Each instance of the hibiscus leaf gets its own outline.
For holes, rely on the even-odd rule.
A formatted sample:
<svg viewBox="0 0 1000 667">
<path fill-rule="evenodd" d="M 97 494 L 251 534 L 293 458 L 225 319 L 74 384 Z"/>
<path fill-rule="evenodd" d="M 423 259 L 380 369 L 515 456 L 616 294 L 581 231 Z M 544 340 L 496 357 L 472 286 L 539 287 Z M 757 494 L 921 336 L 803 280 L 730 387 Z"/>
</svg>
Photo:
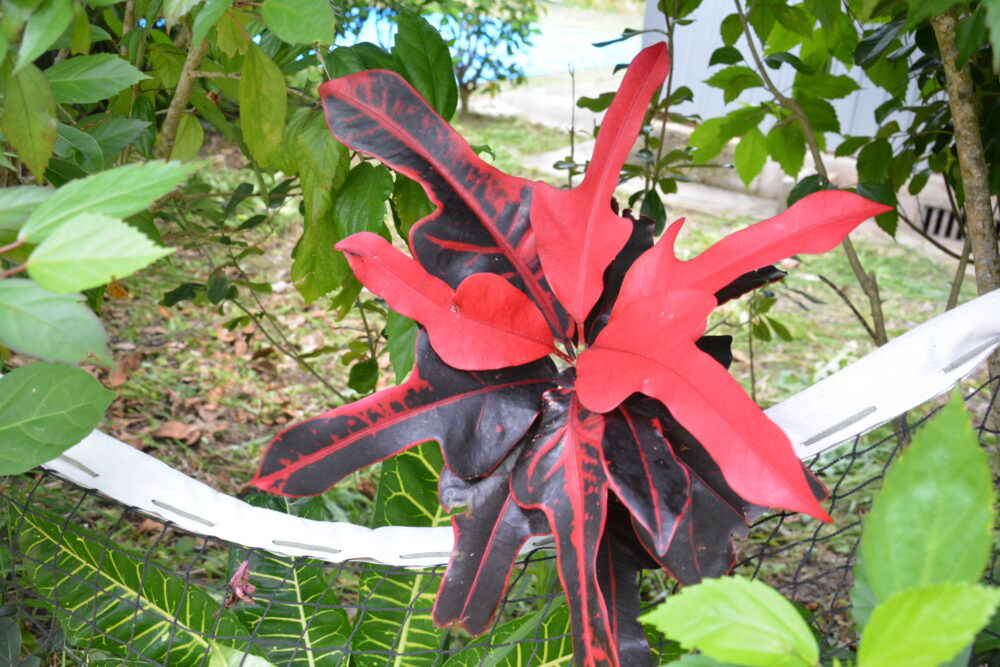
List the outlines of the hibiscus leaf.
<svg viewBox="0 0 1000 667">
<path fill-rule="evenodd" d="M 674 290 L 697 289 L 714 294 L 745 274 L 799 253 L 823 253 L 833 248 L 864 220 L 892 209 L 849 192 L 830 190 L 817 192 L 800 200 L 778 215 L 731 234 L 689 261 L 675 259 L 673 245 L 684 219 L 674 223 L 655 246 L 634 263 L 626 277 L 617 307 L 622 308 L 638 298 L 662 291 L 665 285 Z"/>
<path fill-rule="evenodd" d="M 679 518 L 688 508 L 690 479 L 686 470 L 676 458 L 659 430 L 650 418 L 634 414 L 620 407 L 606 415 L 602 447 L 604 465 L 610 487 L 636 518 L 654 538 L 656 552 L 664 553 L 672 538 Z"/>
<path fill-rule="evenodd" d="M 474 636 L 488 629 L 501 602 L 520 549 L 530 536 L 547 532 L 547 523 L 537 510 L 525 510 L 515 503 L 510 495 L 509 475 L 517 456 L 512 454 L 494 471 L 482 478 L 466 481 L 445 468 L 442 472 L 439 493 L 441 504 L 451 512 L 465 506 L 466 511 L 452 516 L 455 544 L 434 608 L 435 623 L 444 626 L 458 622 Z"/>
<path fill-rule="evenodd" d="M 619 172 L 633 146 L 644 119 L 649 102 L 667 74 L 669 58 L 665 44 L 658 43 L 643 50 L 629 65 L 626 76 L 605 117 L 598 135 L 590 165 L 581 184 L 572 190 L 561 190 L 543 183 L 536 184 L 531 205 L 531 218 L 538 244 L 538 252 L 552 288 L 568 312 L 582 325 L 603 291 L 603 272 L 627 242 L 631 231 L 627 221 L 611 211 L 610 202 L 618 182 Z"/>
<path fill-rule="evenodd" d="M 717 304 L 714 295 L 683 289 L 642 298 L 622 310 L 616 309 L 593 346 L 581 353 L 577 367 L 577 391 L 584 407 L 601 413 L 613 409 L 632 393 L 640 392 L 663 402 L 676 419 L 701 443 L 718 464 L 728 484 L 738 495 L 752 503 L 807 513 L 825 520 L 830 520 L 816 500 L 786 435 L 768 419 L 737 383 L 714 359 L 699 350 L 694 343 L 703 331 L 707 314 Z"/>
<path fill-rule="evenodd" d="M 433 348 L 448 365 L 463 370 L 490 370 L 525 364 L 546 356 L 554 350 L 551 333 L 542 315 L 529 297 L 498 275 L 490 273 L 473 274 L 464 279 L 455 291 L 443 281 L 426 272 L 418 263 L 401 252 L 377 234 L 362 232 L 338 242 L 335 248 L 343 252 L 358 279 L 371 291 L 384 298 L 395 311 L 417 321 L 426 328 Z"/>
<path fill-rule="evenodd" d="M 450 467 L 464 476 L 479 476 L 491 470 L 523 436 L 538 414 L 541 396 L 554 377 L 554 367 L 548 359 L 526 366 L 493 372 L 471 373 L 458 371 L 444 364 L 430 347 L 426 333 L 419 334 L 416 347 L 416 367 L 406 382 L 293 426 L 278 435 L 270 445 L 252 484 L 261 489 L 291 496 L 314 495 L 325 491 L 346 475 L 426 441 L 438 440 Z"/>
<path fill-rule="evenodd" d="M 615 643 L 607 610 L 597 583 L 596 558 L 605 523 L 608 486 L 601 460 L 601 442 L 604 420 L 602 415 L 584 409 L 572 390 L 560 387 L 546 392 L 542 414 L 533 438 L 523 448 L 511 476 L 510 488 L 518 504 L 529 509 L 538 509 L 543 512 L 556 540 L 559 572 L 570 610 L 577 664 L 592 666 L 617 663 Z"/>
<path fill-rule="evenodd" d="M 535 301 L 557 338 L 569 340 L 573 325 L 547 284 L 536 249 L 534 234 L 528 222 L 532 184 L 526 180 L 509 176 L 482 161 L 463 138 L 448 125 L 398 74 L 381 70 L 361 72 L 327 82 L 319 87 L 330 129 L 340 141 L 355 150 L 375 156 L 390 167 L 421 184 L 438 210 L 412 227 L 409 240 L 412 251 L 427 271 L 455 287 L 470 274 L 488 272 L 503 276 Z"/>
</svg>

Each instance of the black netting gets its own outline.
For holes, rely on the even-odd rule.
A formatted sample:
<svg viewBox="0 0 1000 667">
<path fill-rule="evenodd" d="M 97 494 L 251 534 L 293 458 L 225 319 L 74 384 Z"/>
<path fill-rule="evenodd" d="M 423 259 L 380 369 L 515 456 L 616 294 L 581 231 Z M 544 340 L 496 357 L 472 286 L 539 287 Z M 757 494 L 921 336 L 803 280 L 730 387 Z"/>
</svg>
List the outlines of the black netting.
<svg viewBox="0 0 1000 667">
<path fill-rule="evenodd" d="M 553 552 L 540 550 L 524 557 L 515 568 L 504 603 L 489 632 L 479 638 L 434 628 L 429 615 L 444 568 L 410 570 L 357 562 L 334 565 L 313 560 L 284 558 L 206 537 L 191 535 L 44 472 L 2 479 L 0 509 L 10 553 L 2 558 L 3 594 L 0 622 L 14 619 L 22 631 L 21 656 L 36 656 L 45 664 L 78 665 L 126 664 L 199 665 L 256 664 L 254 658 L 265 658 L 273 665 L 339 665 L 350 655 L 351 665 L 475 665 L 484 663 L 507 665 L 552 664 L 555 656 L 568 654 L 571 644 L 566 608 L 561 599 Z M 774 584 L 809 616 L 827 658 L 855 643 L 849 593 L 861 522 L 890 462 L 934 408 L 926 406 L 820 457 L 810 465 L 830 489 L 831 525 L 788 513 L 769 514 L 757 521 L 740 547 L 736 571 Z M 998 434 L 985 426 L 991 399 L 1000 389 L 1000 377 L 966 393 L 984 445 L 996 450 Z M 663 601 L 676 587 L 663 573 L 647 572 L 642 578 L 642 597 L 647 607 Z M 235 599 L 229 579 L 243 561 L 249 561 L 254 605 Z M 650 636 L 662 660 L 676 652 L 669 642 Z M 997 582 L 996 553 L 987 580 Z"/>
</svg>

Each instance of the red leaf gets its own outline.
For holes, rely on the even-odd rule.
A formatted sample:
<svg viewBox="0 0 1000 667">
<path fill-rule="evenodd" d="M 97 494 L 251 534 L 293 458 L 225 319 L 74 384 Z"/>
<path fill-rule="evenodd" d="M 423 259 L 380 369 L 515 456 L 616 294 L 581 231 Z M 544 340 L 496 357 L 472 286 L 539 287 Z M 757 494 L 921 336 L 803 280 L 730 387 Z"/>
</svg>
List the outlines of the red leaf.
<svg viewBox="0 0 1000 667">
<path fill-rule="evenodd" d="M 336 244 L 336 249 L 344 252 L 356 276 L 371 291 L 384 298 L 391 308 L 425 326 L 433 348 L 446 364 L 461 370 L 488 370 L 520 365 L 539 359 L 554 351 L 552 333 L 544 318 L 529 297 L 495 273 L 470 274 L 454 292 L 448 284 L 426 272 L 420 265 L 376 234 L 362 231 Z"/>
<path fill-rule="evenodd" d="M 430 347 L 425 333 L 419 334 L 416 345 L 416 369 L 404 384 L 385 390 L 286 429 L 271 442 L 252 484 L 261 489 L 289 496 L 315 495 L 327 490 L 346 475 L 429 440 L 439 441 L 448 466 L 462 476 L 480 476 L 492 470 L 524 435 L 538 416 L 542 393 L 550 386 L 556 370 L 548 358 L 527 366 L 477 373 L 458 371 L 443 363 Z"/>
<path fill-rule="evenodd" d="M 559 571 L 571 615 L 576 665 L 590 667 L 618 665 L 616 641 L 612 634 L 608 612 L 598 584 L 596 558 L 605 525 L 608 485 L 603 468 L 600 451 L 604 420 L 602 416 L 582 408 L 574 391 L 560 388 L 546 392 L 541 420 L 532 440 L 525 445 L 511 475 L 510 487 L 516 503 L 528 509 L 539 509 L 544 513 L 556 541 Z"/>
<path fill-rule="evenodd" d="M 838 244 L 858 225 L 866 219 L 892 209 L 849 192 L 830 190 L 811 194 L 776 216 L 729 235 L 689 261 L 677 260 L 674 254 L 674 243 L 684 221 L 680 219 L 671 225 L 657 244 L 634 263 L 625 278 L 617 308 L 623 308 L 634 300 L 660 292 L 665 288 L 672 290 L 694 289 L 710 293 L 718 292 L 742 275 L 774 263 L 795 254 L 827 252 Z"/>
<path fill-rule="evenodd" d="M 373 69 L 323 83 L 320 89 L 327 121 L 333 135 L 350 148 L 376 157 L 393 169 L 420 183 L 439 210 L 412 226 L 409 239 L 410 249 L 426 270 L 455 288 L 468 275 L 487 272 L 501 275 L 532 298 L 559 339 L 569 341 L 574 326 L 548 286 L 538 255 L 534 233 L 528 221 L 533 183 L 503 173 L 480 159 L 465 141 L 397 73 Z"/>
<path fill-rule="evenodd" d="M 632 230 L 630 222 L 614 213 L 610 202 L 619 177 L 619 171 L 635 142 L 651 98 L 667 74 L 669 60 L 665 44 L 661 42 L 645 49 L 630 63 L 624 80 L 601 126 L 590 165 L 581 184 L 572 190 L 561 190 L 540 182 L 535 185 L 531 209 L 531 221 L 537 237 L 538 251 L 549 283 L 562 304 L 581 326 L 603 290 L 603 272 L 626 243 Z"/>
<path fill-rule="evenodd" d="M 808 513 L 823 520 L 830 520 L 814 497 L 789 440 L 777 425 L 770 421 L 722 366 L 694 345 L 704 328 L 707 314 L 717 303 L 712 293 L 683 290 L 641 298 L 623 309 L 616 308 L 594 345 L 582 353 L 577 364 L 577 390 L 582 404 L 590 410 L 607 413 L 637 391 L 662 401 L 679 423 L 706 448 L 735 492 L 751 503 Z"/>
</svg>

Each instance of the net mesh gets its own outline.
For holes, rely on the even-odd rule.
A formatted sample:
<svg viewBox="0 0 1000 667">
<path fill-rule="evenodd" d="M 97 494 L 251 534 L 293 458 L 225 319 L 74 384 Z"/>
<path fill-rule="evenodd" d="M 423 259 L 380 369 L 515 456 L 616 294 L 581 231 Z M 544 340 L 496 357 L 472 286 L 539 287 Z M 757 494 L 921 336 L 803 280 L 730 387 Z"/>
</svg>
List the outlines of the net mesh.
<svg viewBox="0 0 1000 667">
<path fill-rule="evenodd" d="M 483 663 L 511 665 L 563 664 L 571 650 L 568 615 L 560 593 L 553 551 L 542 550 L 526 555 L 517 564 L 500 611 L 487 634 L 473 639 L 459 630 L 435 629 L 429 617 L 444 566 L 418 571 L 356 562 L 335 565 L 314 560 L 286 558 L 208 537 L 195 536 L 47 473 L 40 472 L 3 479 L 0 496 L 9 553 L 2 554 L 3 602 L 0 621 L 20 627 L 20 656 L 40 659 L 32 664 L 281 665 L 394 665 L 474 665 Z M 740 545 L 736 572 L 767 581 L 803 609 L 820 640 L 824 658 L 831 658 L 856 644 L 849 595 L 861 521 L 890 462 L 936 407 L 928 404 L 861 438 L 848 442 L 809 463 L 832 492 L 827 506 L 835 522 L 824 524 L 788 513 L 771 513 L 758 520 Z M 1000 387 L 1000 377 L 966 390 L 966 399 L 984 445 L 995 451 L 998 433 L 986 427 L 985 416 Z M 662 602 L 677 586 L 661 572 L 645 572 L 640 590 L 646 608 Z M 235 582 L 235 590 L 252 597 L 252 604 L 236 597 L 231 576 L 246 560 L 253 592 Z M 658 660 L 666 660 L 678 650 L 661 636 L 649 635 Z M 997 583 L 996 552 L 986 580 Z"/>
</svg>

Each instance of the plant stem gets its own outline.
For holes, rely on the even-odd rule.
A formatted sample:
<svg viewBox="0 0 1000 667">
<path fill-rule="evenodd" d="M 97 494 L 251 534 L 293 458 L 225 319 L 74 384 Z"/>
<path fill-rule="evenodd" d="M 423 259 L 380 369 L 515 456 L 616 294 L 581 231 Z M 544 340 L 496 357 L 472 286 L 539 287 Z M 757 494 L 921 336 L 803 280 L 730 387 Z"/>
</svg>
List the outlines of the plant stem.
<svg viewBox="0 0 1000 667">
<path fill-rule="evenodd" d="M 1 255 L 16 249 L 24 245 L 24 239 L 19 239 L 5 246 L 0 246 L 0 255 Z"/>
<path fill-rule="evenodd" d="M 978 293 L 982 295 L 1000 288 L 1000 248 L 990 198 L 988 168 L 986 164 L 979 122 L 980 113 L 975 85 L 967 64 L 960 69 L 956 66 L 958 52 L 956 44 L 957 12 L 953 7 L 946 13 L 930 19 L 942 59 L 953 125 L 956 148 L 964 191 L 964 213 L 966 232 L 975 261 L 975 273 Z M 988 360 L 990 378 L 1000 377 L 1000 352 L 994 352 Z M 994 407 L 986 418 L 993 428 L 1000 427 L 1000 405 L 994 400 Z"/>
<path fill-rule="evenodd" d="M 825 183 L 830 183 L 829 178 L 815 134 L 806 114 L 796 99 L 784 95 L 776 86 L 769 76 L 757 49 L 752 35 L 752 31 L 740 0 L 734 0 L 746 40 L 758 73 L 767 89 L 794 117 L 802 130 L 817 172 Z M 866 330 L 878 346 L 884 345 L 888 340 L 877 280 L 875 274 L 866 272 L 850 239 L 846 237 L 841 245 L 844 250 L 856 279 L 868 299 L 873 326 L 865 326 Z"/>
<path fill-rule="evenodd" d="M 12 275 L 25 271 L 28 265 L 20 265 L 7 270 L 0 273 L 0 279 L 6 278 Z"/>
<path fill-rule="evenodd" d="M 189 101 L 194 84 L 197 78 L 195 75 L 199 66 L 207 54 L 210 45 L 208 40 L 204 40 L 198 46 L 189 50 L 181 71 L 180 77 L 163 124 L 160 143 L 157 149 L 157 156 L 163 159 L 169 158 L 176 140 L 177 132 L 182 115 Z"/>
<path fill-rule="evenodd" d="M 946 311 L 954 308 L 957 304 L 961 287 L 963 283 L 971 252 L 971 243 L 969 235 L 967 233 L 964 238 L 964 244 L 962 254 L 952 283 L 950 292 L 946 307 Z"/>
<path fill-rule="evenodd" d="M 857 319 L 861 324 L 872 339 L 876 341 L 876 335 L 869 324 L 864 317 L 849 298 L 842 290 L 826 277 L 820 274 L 818 277 L 834 291 L 849 308 Z"/>
</svg>

